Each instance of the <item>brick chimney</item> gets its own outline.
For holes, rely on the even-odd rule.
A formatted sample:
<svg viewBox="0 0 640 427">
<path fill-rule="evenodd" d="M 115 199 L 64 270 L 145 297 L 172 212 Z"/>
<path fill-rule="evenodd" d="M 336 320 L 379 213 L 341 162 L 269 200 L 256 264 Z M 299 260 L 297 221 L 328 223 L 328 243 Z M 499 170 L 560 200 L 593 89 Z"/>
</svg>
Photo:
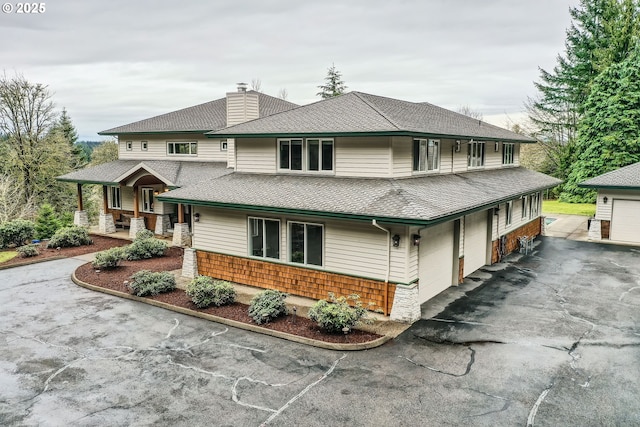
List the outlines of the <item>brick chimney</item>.
<svg viewBox="0 0 640 427">
<path fill-rule="evenodd" d="M 237 92 L 228 92 L 226 95 L 227 126 L 231 126 L 251 120 L 259 118 L 259 94 L 256 92 L 247 92 L 247 83 L 237 83 Z"/>
</svg>

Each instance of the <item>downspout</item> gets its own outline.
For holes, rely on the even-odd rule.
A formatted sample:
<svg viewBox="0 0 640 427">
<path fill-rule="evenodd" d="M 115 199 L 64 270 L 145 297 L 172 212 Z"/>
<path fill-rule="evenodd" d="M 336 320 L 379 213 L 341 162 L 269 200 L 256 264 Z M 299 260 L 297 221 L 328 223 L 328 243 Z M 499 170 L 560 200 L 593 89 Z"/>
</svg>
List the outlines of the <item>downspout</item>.
<svg viewBox="0 0 640 427">
<path fill-rule="evenodd" d="M 384 306 L 384 314 L 387 315 L 389 314 L 388 305 L 389 281 L 390 276 L 391 248 L 391 235 L 389 230 L 383 227 L 378 224 L 376 219 L 372 219 L 372 225 L 377 228 L 383 231 L 387 234 L 387 263 L 385 281 Z"/>
</svg>

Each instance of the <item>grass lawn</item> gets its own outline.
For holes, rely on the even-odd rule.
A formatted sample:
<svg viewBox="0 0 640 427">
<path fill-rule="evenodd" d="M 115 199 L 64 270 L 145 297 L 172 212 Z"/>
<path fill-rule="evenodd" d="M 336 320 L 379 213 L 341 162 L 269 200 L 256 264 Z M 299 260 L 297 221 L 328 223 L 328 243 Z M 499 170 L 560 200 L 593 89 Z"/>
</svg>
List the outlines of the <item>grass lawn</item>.
<svg viewBox="0 0 640 427">
<path fill-rule="evenodd" d="M 2 263 L 7 261 L 13 258 L 18 255 L 18 253 L 14 251 L 2 251 L 4 252 L 0 252 L 0 263 Z"/>
<path fill-rule="evenodd" d="M 543 200 L 542 205 L 542 210 L 543 214 L 565 214 L 576 215 L 593 216 L 595 215 L 596 205 L 594 204 L 567 203 L 556 200 Z"/>
</svg>

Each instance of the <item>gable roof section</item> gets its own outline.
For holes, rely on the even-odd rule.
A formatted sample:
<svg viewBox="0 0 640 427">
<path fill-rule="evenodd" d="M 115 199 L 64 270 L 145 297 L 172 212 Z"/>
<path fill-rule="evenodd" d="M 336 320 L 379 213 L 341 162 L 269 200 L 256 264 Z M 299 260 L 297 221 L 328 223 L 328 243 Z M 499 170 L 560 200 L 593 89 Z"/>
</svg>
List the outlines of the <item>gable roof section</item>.
<svg viewBox="0 0 640 427">
<path fill-rule="evenodd" d="M 209 132 L 206 136 L 223 137 L 305 135 L 343 135 L 358 134 L 403 135 L 462 138 L 466 139 L 493 140 L 532 143 L 534 139 L 428 103 L 416 103 L 357 92 L 350 93 L 233 126 L 220 130 Z"/>
<path fill-rule="evenodd" d="M 522 168 L 509 168 L 456 174 L 424 176 L 402 179 L 377 178 L 373 179 L 231 173 L 213 180 L 174 190 L 159 196 L 159 200 L 168 202 L 232 208 L 256 211 L 351 219 L 379 220 L 384 222 L 421 225 L 427 225 L 451 219 L 463 213 L 485 208 L 525 194 L 555 186 L 561 181 L 543 174 Z"/>
<path fill-rule="evenodd" d="M 126 133 L 152 133 L 175 132 L 203 132 L 221 129 L 226 127 L 226 97 L 216 100 L 190 107 L 157 116 L 114 128 L 99 132 L 100 135 L 116 135 Z M 259 94 L 259 116 L 263 117 L 294 108 L 299 105 L 284 100 L 260 93 Z M 256 93 L 254 90 L 247 93 Z"/>
<path fill-rule="evenodd" d="M 147 171 L 172 187 L 179 187 L 216 178 L 231 173 L 232 169 L 227 168 L 226 162 L 199 162 L 185 161 L 118 160 L 76 171 L 57 177 L 58 181 L 73 182 L 84 184 L 117 185 L 142 169 Z"/>
<path fill-rule="evenodd" d="M 632 189 L 640 189 L 640 162 L 638 162 L 598 176 L 578 184 L 579 187 L 590 188 Z"/>
</svg>

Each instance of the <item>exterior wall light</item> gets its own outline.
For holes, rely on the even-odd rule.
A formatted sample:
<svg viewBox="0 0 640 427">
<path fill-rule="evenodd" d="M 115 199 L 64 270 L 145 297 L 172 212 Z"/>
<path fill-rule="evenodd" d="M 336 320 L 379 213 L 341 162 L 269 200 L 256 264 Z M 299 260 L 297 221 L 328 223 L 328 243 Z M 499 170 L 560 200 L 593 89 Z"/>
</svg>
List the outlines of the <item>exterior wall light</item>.
<svg viewBox="0 0 640 427">
<path fill-rule="evenodd" d="M 199 213 L 195 213 L 194 216 L 194 222 L 199 222 L 200 220 L 200 215 Z"/>
<path fill-rule="evenodd" d="M 414 246 L 419 246 L 421 238 L 421 235 L 417 234 L 412 234 L 412 242 Z"/>
<path fill-rule="evenodd" d="M 400 241 L 400 235 L 396 234 L 395 233 L 392 237 L 393 248 L 394 247 L 399 247 Z"/>
<path fill-rule="evenodd" d="M 608 198 L 606 195 L 603 199 L 603 203 L 606 204 L 608 202 Z"/>
</svg>

